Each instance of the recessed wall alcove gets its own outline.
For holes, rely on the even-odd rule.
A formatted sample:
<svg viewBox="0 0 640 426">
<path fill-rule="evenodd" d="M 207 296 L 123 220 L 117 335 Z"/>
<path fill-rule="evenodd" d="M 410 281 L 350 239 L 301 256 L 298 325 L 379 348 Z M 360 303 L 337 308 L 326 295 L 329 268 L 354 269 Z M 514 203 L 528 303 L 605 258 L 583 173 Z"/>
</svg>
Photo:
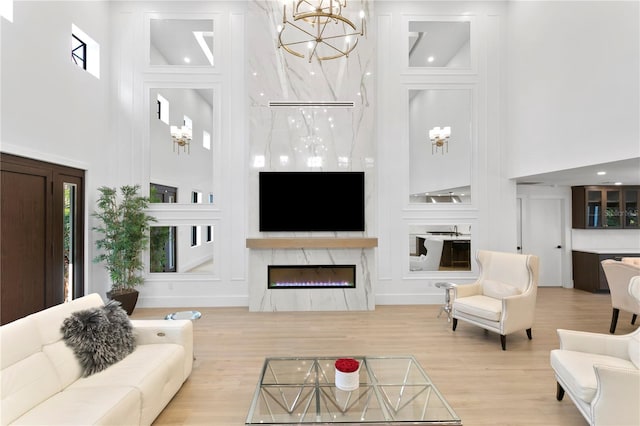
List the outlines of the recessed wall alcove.
<svg viewBox="0 0 640 426">
<path fill-rule="evenodd" d="M 376 308 L 370 268 L 374 261 L 374 250 L 377 245 L 377 238 L 279 238 L 269 238 L 247 239 L 247 247 L 251 248 L 250 255 L 252 268 L 249 283 L 249 311 L 291 311 L 372 310 Z M 280 288 L 268 288 L 269 268 L 275 265 L 284 265 L 291 268 L 313 268 L 320 264 L 326 269 L 334 265 L 339 268 L 349 264 L 354 273 L 354 286 L 310 286 L 303 284 L 295 288 L 289 288 L 285 291 Z M 335 248 L 341 244 L 343 248 Z M 344 249 L 345 244 L 350 247 Z"/>
</svg>

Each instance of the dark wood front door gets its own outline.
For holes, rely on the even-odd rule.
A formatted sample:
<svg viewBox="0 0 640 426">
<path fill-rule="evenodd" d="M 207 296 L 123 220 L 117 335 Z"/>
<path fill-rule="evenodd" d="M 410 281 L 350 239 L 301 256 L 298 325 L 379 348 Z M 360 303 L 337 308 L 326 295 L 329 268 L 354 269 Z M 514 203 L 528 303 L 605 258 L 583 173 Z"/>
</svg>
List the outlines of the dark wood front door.
<svg viewBox="0 0 640 426">
<path fill-rule="evenodd" d="M 0 161 L 0 323 L 4 324 L 32 313 L 82 295 L 84 286 L 83 269 L 84 254 L 83 249 L 83 183 L 84 171 L 1 153 Z M 65 202 L 65 185 L 74 184 L 75 193 L 73 210 Z M 65 219 L 73 221 L 74 234 L 70 237 L 65 231 Z M 65 284 L 65 276 L 70 276 L 73 282 Z M 73 253 L 72 259 L 65 259 L 66 253 Z M 73 211 L 73 218 L 69 218 L 68 210 Z M 73 268 L 70 274 L 69 263 Z M 68 250 L 70 244 L 74 250 Z"/>
</svg>

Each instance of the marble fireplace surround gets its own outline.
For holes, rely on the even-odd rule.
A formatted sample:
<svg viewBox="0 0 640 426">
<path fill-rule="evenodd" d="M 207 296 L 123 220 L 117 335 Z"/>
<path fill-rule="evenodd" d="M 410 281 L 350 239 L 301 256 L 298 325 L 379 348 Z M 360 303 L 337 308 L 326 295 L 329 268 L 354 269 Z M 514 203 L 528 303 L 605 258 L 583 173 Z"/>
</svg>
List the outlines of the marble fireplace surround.
<svg viewBox="0 0 640 426">
<path fill-rule="evenodd" d="M 370 268 L 374 265 L 374 250 L 377 245 L 377 238 L 358 237 L 310 238 L 277 238 L 251 238 L 246 240 L 246 245 L 250 250 L 250 258 L 251 268 L 249 284 L 249 310 L 257 312 L 284 311 L 330 311 L 336 310 L 352 311 L 375 310 L 375 299 Z M 348 265 L 356 266 L 356 288 L 306 288 L 268 289 L 266 284 L 269 265 Z"/>
</svg>

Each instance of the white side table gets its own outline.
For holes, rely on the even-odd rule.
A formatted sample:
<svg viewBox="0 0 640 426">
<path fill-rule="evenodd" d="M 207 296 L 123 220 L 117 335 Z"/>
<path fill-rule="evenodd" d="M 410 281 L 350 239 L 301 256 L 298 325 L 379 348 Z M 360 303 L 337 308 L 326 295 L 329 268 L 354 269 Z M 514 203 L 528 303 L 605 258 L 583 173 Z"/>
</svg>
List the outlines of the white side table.
<svg viewBox="0 0 640 426">
<path fill-rule="evenodd" d="M 441 308 L 438 314 L 438 319 L 444 311 L 447 315 L 448 322 L 452 321 L 451 320 L 452 311 L 451 296 L 451 292 L 454 291 L 457 286 L 457 284 L 449 282 L 439 282 L 435 283 L 436 287 L 445 289 L 445 305 L 441 307 Z"/>
</svg>

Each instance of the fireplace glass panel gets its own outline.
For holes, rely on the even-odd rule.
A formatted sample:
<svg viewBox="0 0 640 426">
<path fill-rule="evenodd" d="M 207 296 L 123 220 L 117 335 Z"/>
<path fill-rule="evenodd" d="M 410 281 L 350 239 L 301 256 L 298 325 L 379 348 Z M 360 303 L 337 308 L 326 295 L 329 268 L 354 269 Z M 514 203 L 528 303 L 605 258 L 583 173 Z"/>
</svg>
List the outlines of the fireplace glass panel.
<svg viewBox="0 0 640 426">
<path fill-rule="evenodd" d="M 355 265 L 268 265 L 268 289 L 307 288 L 355 288 L 356 284 L 355 273 Z"/>
</svg>

